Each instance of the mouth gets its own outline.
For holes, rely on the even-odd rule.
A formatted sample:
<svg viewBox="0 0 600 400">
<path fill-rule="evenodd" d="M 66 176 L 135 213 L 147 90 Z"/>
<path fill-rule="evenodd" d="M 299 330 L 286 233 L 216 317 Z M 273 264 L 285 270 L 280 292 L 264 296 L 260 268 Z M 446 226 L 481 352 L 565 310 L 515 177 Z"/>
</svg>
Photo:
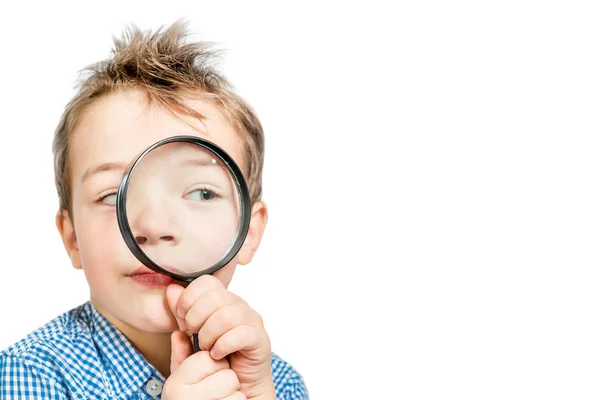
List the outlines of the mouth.
<svg viewBox="0 0 600 400">
<path fill-rule="evenodd" d="M 162 287 L 167 286 L 170 284 L 177 283 L 179 282 L 170 277 L 166 275 L 158 273 L 144 266 L 138 268 L 132 273 L 127 276 L 137 283 L 147 287 Z"/>
</svg>

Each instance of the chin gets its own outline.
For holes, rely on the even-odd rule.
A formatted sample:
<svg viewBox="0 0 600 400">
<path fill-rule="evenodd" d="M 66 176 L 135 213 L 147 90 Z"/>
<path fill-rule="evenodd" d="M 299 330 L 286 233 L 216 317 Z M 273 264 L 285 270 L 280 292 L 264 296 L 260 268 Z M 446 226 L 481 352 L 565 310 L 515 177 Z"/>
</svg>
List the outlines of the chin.
<svg viewBox="0 0 600 400">
<path fill-rule="evenodd" d="M 168 318 L 162 319 L 155 318 L 147 319 L 149 318 L 138 319 L 136 326 L 139 330 L 146 332 L 155 333 L 171 333 L 175 331 L 179 330 L 176 322 Z"/>
<path fill-rule="evenodd" d="M 149 332 L 162 333 L 172 332 L 179 329 L 175 319 L 167 305 L 163 295 L 159 298 L 152 297 L 145 299 L 144 304 L 138 310 L 137 316 L 135 315 L 131 316 L 136 320 L 136 327 L 141 330 Z"/>
<path fill-rule="evenodd" d="M 145 293 L 143 294 L 134 296 L 127 301 L 118 302 L 112 305 L 119 308 L 115 310 L 115 316 L 134 328 L 140 331 L 156 333 L 163 333 L 172 332 L 178 329 L 178 325 L 167 304 L 164 293 Z"/>
<path fill-rule="evenodd" d="M 92 302 L 99 312 L 107 318 L 115 327 L 123 332 L 130 332 L 131 328 L 139 331 L 151 333 L 169 333 L 178 330 L 177 322 L 168 307 L 164 295 L 155 296 L 149 295 L 137 296 L 127 299 L 122 297 L 109 299 L 100 297 L 92 296 Z"/>
</svg>

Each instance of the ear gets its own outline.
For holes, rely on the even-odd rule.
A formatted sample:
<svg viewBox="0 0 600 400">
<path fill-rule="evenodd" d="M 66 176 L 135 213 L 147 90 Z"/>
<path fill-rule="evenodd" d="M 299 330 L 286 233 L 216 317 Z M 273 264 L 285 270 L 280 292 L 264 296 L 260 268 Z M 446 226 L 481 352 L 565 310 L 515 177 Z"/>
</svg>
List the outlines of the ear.
<svg viewBox="0 0 600 400">
<path fill-rule="evenodd" d="M 253 206 L 250 224 L 247 236 L 245 241 L 237 256 L 238 264 L 245 265 L 250 263 L 261 242 L 268 218 L 267 206 L 264 202 L 258 201 Z"/>
<path fill-rule="evenodd" d="M 80 256 L 73 223 L 67 211 L 65 210 L 59 210 L 56 215 L 56 225 L 68 255 L 74 268 L 77 269 L 82 269 Z"/>
</svg>

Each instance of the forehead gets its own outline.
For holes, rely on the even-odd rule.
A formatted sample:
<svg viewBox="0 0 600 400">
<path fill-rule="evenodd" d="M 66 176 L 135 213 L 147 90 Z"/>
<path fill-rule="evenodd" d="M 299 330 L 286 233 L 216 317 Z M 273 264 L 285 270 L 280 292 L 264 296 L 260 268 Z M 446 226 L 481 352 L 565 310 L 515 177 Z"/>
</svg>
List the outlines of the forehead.
<svg viewBox="0 0 600 400">
<path fill-rule="evenodd" d="M 176 135 L 191 135 L 208 139 L 222 148 L 243 168 L 242 146 L 237 134 L 216 107 L 199 99 L 187 103 L 206 118 L 201 121 L 187 115 L 175 115 L 157 105 L 148 104 L 145 95 L 139 91 L 130 90 L 116 92 L 100 99 L 87 109 L 71 138 L 71 179 L 80 179 L 88 168 L 105 163 L 128 163 L 143 150 L 160 139 Z"/>
</svg>

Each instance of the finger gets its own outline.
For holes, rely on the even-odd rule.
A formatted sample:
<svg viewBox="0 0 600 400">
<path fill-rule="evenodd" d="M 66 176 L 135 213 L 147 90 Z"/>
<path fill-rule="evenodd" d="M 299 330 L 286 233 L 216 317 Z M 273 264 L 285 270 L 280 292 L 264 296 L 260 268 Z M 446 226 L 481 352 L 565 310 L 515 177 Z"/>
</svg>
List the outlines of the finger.
<svg viewBox="0 0 600 400">
<path fill-rule="evenodd" d="M 199 297 L 207 293 L 217 289 L 223 289 L 225 288 L 221 281 L 210 275 L 204 275 L 194 280 L 187 286 L 179 299 L 177 306 L 177 315 L 183 319 L 189 310 Z"/>
<path fill-rule="evenodd" d="M 178 317 L 176 312 L 178 303 L 182 293 L 183 293 L 184 289 L 182 286 L 176 284 L 172 284 L 166 287 L 166 297 L 168 305 L 176 320 L 180 331 L 186 331 L 186 325 L 184 319 Z"/>
<path fill-rule="evenodd" d="M 258 324 L 257 318 L 254 318 L 255 312 L 248 307 L 240 305 L 229 305 L 224 306 L 213 312 L 202 326 L 198 333 L 201 348 L 210 351 L 217 340 L 225 333 L 237 326 L 242 325 L 253 325 Z M 194 315 L 192 307 L 190 314 Z"/>
<path fill-rule="evenodd" d="M 185 322 L 187 327 L 190 331 L 197 332 L 206 322 L 211 315 L 223 307 L 237 304 L 241 304 L 238 297 L 231 294 L 230 292 L 223 288 L 210 291 L 202 295 L 195 300 L 194 304 L 190 307 L 185 316 Z"/>
<path fill-rule="evenodd" d="M 170 377 L 174 381 L 173 384 L 182 385 L 192 385 L 202 381 L 213 374 L 225 369 L 229 369 L 229 362 L 225 359 L 219 360 L 217 361 L 211 358 L 209 352 L 201 351 L 191 355 L 185 359 Z"/>
<path fill-rule="evenodd" d="M 185 332 L 176 331 L 171 334 L 171 350 L 170 369 L 172 374 L 183 362 L 183 361 L 193 354 L 193 350 L 189 338 Z"/>
<path fill-rule="evenodd" d="M 268 338 L 262 338 L 254 327 L 246 325 L 239 325 L 228 331 L 218 339 L 210 351 L 211 357 L 216 360 L 221 360 L 228 355 L 241 350 L 250 351 L 260 349 L 264 341 L 270 348 L 270 344 Z M 266 352 L 270 355 L 270 351 Z"/>
<path fill-rule="evenodd" d="M 228 368 L 227 369 L 223 369 L 207 377 L 193 386 L 193 392 L 190 397 L 203 396 L 210 399 L 221 399 L 235 394 L 240 388 L 240 382 L 235 372 Z"/>
<path fill-rule="evenodd" d="M 232 395 L 222 399 L 220 400 L 247 400 L 247 398 L 241 391 L 237 391 Z"/>
</svg>

